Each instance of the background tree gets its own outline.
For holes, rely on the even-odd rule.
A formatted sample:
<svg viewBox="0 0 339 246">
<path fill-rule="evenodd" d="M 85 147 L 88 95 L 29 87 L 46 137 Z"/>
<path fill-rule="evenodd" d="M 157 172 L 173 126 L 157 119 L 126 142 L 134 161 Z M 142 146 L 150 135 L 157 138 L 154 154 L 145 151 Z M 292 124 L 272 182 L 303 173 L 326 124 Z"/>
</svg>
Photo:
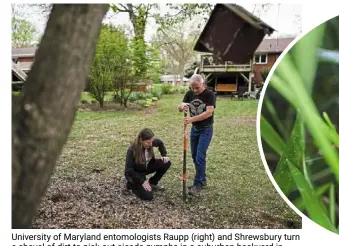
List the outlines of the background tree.
<svg viewBox="0 0 339 246">
<path fill-rule="evenodd" d="M 123 32 L 114 27 L 108 25 L 104 25 L 101 30 L 100 37 L 98 43 L 96 47 L 96 52 L 92 64 L 89 79 L 89 91 L 92 97 L 96 99 L 99 103 L 101 108 L 103 108 L 104 102 L 104 98 L 108 91 L 113 88 L 115 84 L 114 80 L 114 76 L 116 76 L 120 73 L 124 73 L 124 67 L 128 58 L 129 54 L 128 49 L 128 41 Z"/>
<path fill-rule="evenodd" d="M 57 160 L 66 141 L 74 119 L 80 95 L 84 88 L 85 82 L 89 72 L 92 59 L 95 51 L 96 41 L 99 35 L 102 20 L 108 9 L 108 5 L 82 4 L 58 4 L 53 6 L 47 27 L 36 54 L 34 63 L 19 99 L 13 107 L 12 148 L 12 228 L 29 228 L 41 199 L 46 189 Z"/>
<path fill-rule="evenodd" d="M 29 20 L 30 16 L 33 15 L 35 16 L 35 19 L 37 19 L 45 25 L 51 11 L 53 4 L 11 4 L 12 14 L 12 39 L 13 47 L 23 47 L 33 45 L 39 43 L 42 36 L 41 32 L 42 30 L 38 30 L 37 26 Z"/>
<path fill-rule="evenodd" d="M 264 4 L 254 4 L 254 5 L 253 9 L 252 14 L 256 15 L 259 19 L 261 15 L 263 13 L 269 12 L 268 11 L 272 8 L 273 4 L 269 3 L 266 3 Z"/>
<path fill-rule="evenodd" d="M 178 23 L 170 28 L 165 29 L 159 28 L 157 35 L 157 41 L 159 45 L 163 51 L 163 56 L 167 57 L 167 61 L 169 61 L 169 66 L 171 67 L 172 71 L 179 75 L 181 83 L 183 82 L 183 78 L 185 74 L 185 70 L 191 63 L 197 59 L 196 56 L 197 56 L 193 48 L 200 34 L 200 30 L 194 21 L 192 22 Z"/>
<path fill-rule="evenodd" d="M 35 44 L 36 44 L 38 37 L 38 33 L 36 28 L 33 24 L 28 21 L 24 19 L 13 17 L 12 18 L 12 46 L 16 48 L 31 46 Z"/>
<path fill-rule="evenodd" d="M 114 98 L 122 105 L 127 107 L 127 103 L 129 98 L 131 94 L 135 89 L 136 84 L 139 80 L 141 78 L 137 71 L 139 67 L 133 63 L 138 59 L 133 56 L 138 53 L 133 51 L 135 48 L 135 42 L 131 42 L 125 45 L 119 57 L 119 58 L 114 60 L 113 69 L 114 70 L 113 83 Z"/>
<path fill-rule="evenodd" d="M 147 70 L 146 80 L 147 79 L 148 79 L 152 81 L 153 83 L 157 83 L 160 82 L 160 75 L 163 74 L 164 69 L 163 64 L 161 58 L 161 51 L 160 47 L 159 47 L 155 44 L 157 43 L 151 42 L 151 44 L 147 45 L 147 54 L 149 62 L 149 66 Z"/>
<path fill-rule="evenodd" d="M 42 17 L 46 22 L 50 14 L 53 4 L 11 4 L 12 13 L 12 17 L 26 19 L 33 13 L 40 16 L 41 17 Z"/>
<path fill-rule="evenodd" d="M 147 70 L 152 62 L 149 58 L 147 47 L 145 40 L 145 34 L 147 25 L 150 19 L 155 20 L 158 25 L 163 29 L 167 29 L 169 27 L 182 22 L 187 19 L 190 19 L 198 15 L 203 15 L 207 19 L 213 5 L 207 4 L 165 4 L 170 11 L 163 16 L 159 14 L 160 10 L 159 4 L 112 4 L 111 7 L 114 12 L 119 13 L 128 13 L 134 32 L 134 36 L 133 40 L 135 49 L 134 50 L 134 63 L 137 68 L 137 76 L 143 77 L 147 74 Z"/>
<path fill-rule="evenodd" d="M 159 13 L 155 14 L 155 18 L 157 23 L 163 28 L 171 27 L 172 26 L 176 24 L 185 22 L 186 21 L 190 21 L 194 18 L 198 16 L 200 17 L 202 21 L 206 22 L 207 21 L 214 6 L 213 4 L 171 4 L 169 3 L 165 5 L 169 8 L 169 10 L 165 15 L 161 16 Z"/>
<path fill-rule="evenodd" d="M 160 8 L 158 4 L 114 4 L 110 6 L 114 12 L 125 12 L 129 14 L 129 18 L 132 24 L 134 32 L 133 43 L 134 41 L 133 50 L 133 61 L 136 68 L 135 73 L 136 71 L 136 76 L 140 77 L 144 77 L 146 75 L 148 66 L 148 61 L 146 52 L 147 48 L 145 40 L 145 34 L 147 22 L 151 15 L 151 10 Z"/>
<path fill-rule="evenodd" d="M 136 82 L 138 82 L 138 77 L 131 75 L 133 73 L 131 64 L 130 60 L 126 59 L 123 63 L 120 63 L 116 65 L 115 69 L 120 70 L 119 73 L 115 73 L 114 77 L 113 78 L 113 84 L 114 96 L 120 104 L 120 105 L 124 105 L 125 108 L 127 108 L 127 103 L 130 97 L 131 93 L 135 90 Z"/>
</svg>

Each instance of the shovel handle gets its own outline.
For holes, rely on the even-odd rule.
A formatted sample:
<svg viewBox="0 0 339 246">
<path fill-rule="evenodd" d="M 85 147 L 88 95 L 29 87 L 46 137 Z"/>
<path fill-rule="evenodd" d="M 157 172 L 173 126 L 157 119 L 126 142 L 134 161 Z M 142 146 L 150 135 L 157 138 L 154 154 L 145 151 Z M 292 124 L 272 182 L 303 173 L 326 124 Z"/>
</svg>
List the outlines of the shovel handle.
<svg viewBox="0 0 339 246">
<path fill-rule="evenodd" d="M 187 194 L 186 183 L 187 175 L 186 171 L 187 167 L 186 159 L 187 141 L 187 126 L 188 125 L 184 124 L 184 144 L 183 161 L 183 200 L 186 201 L 187 199 Z M 187 117 L 187 112 L 184 112 L 184 117 Z"/>
</svg>

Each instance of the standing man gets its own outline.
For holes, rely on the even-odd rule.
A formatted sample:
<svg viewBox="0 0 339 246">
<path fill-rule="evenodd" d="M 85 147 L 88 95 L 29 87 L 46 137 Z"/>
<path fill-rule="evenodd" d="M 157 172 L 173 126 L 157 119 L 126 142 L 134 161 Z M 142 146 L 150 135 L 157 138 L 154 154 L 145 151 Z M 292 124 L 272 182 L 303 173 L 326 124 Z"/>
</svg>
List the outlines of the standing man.
<svg viewBox="0 0 339 246">
<path fill-rule="evenodd" d="M 189 187 L 191 193 L 189 194 L 198 195 L 203 187 L 207 185 L 206 180 L 206 153 L 212 138 L 213 133 L 214 111 L 216 104 L 215 94 L 211 91 L 206 89 L 202 76 L 198 74 L 194 74 L 190 79 L 191 90 L 186 93 L 181 104 L 177 107 L 180 112 L 185 111 L 185 112 L 190 111 L 190 117 L 184 118 L 184 123 L 187 124 L 192 123 L 190 138 L 190 144 L 193 162 L 194 162 L 196 173 L 194 180 L 193 185 Z"/>
</svg>

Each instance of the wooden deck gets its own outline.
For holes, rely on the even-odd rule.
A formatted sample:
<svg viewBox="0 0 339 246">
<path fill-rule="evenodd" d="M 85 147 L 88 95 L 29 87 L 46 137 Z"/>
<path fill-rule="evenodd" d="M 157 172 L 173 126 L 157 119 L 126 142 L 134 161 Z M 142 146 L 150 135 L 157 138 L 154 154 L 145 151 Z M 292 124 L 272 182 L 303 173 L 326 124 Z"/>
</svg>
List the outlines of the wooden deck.
<svg viewBox="0 0 339 246">
<path fill-rule="evenodd" d="M 200 67 L 200 71 L 203 72 L 250 72 L 251 70 L 251 66 L 250 61 L 246 64 L 234 64 L 227 62 L 222 62 L 214 59 L 217 59 L 211 55 L 202 55 L 201 58 Z"/>
</svg>

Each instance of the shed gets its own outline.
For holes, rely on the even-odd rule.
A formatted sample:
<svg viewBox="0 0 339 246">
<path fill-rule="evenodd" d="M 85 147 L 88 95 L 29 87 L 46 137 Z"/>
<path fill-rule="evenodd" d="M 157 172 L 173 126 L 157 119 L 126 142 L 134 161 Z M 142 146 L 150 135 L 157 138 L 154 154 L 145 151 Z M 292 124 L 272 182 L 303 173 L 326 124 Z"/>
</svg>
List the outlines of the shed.
<svg viewBox="0 0 339 246">
<path fill-rule="evenodd" d="M 195 51 L 212 53 L 218 56 L 222 61 L 231 61 L 235 63 L 247 63 L 253 56 L 253 55 L 265 36 L 270 35 L 276 30 L 268 25 L 241 6 L 234 4 L 216 4 L 194 48 Z"/>
</svg>

